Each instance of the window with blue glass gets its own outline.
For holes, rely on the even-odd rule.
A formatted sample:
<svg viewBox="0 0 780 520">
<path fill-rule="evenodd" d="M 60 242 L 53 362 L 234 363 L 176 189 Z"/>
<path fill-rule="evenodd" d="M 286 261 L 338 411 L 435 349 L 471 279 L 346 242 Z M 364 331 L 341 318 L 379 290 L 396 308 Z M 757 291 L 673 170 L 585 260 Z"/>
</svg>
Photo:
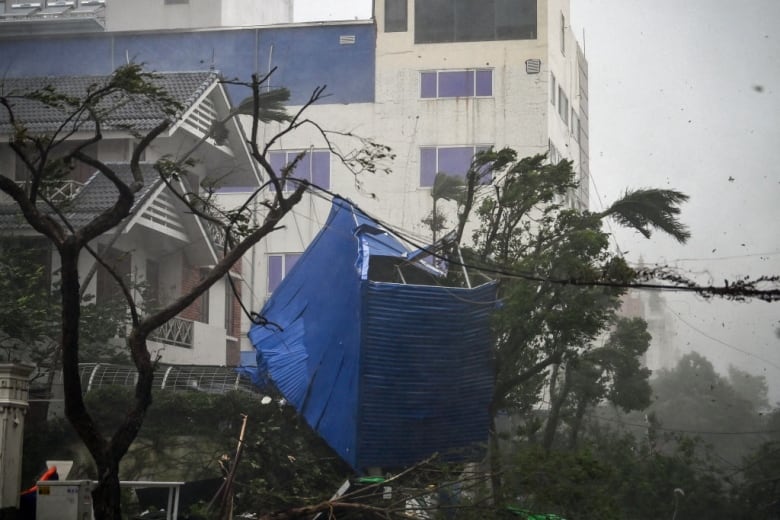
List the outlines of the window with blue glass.
<svg viewBox="0 0 780 520">
<path fill-rule="evenodd" d="M 475 70 L 449 70 L 427 71 L 421 72 L 421 88 L 420 92 L 421 98 L 477 97 L 489 97 L 493 95 L 493 69 L 477 69 Z"/>
<path fill-rule="evenodd" d="M 281 282 L 289 273 L 301 256 L 301 253 L 287 253 L 285 254 L 272 254 L 267 256 L 268 262 L 268 268 L 267 291 L 271 295 Z"/>
<path fill-rule="evenodd" d="M 474 155 L 480 151 L 488 150 L 490 146 L 452 146 L 448 147 L 421 147 L 420 152 L 420 187 L 432 187 L 437 173 L 444 173 L 465 178 L 473 160 Z M 491 180 L 488 175 L 482 178 L 482 183 L 487 183 Z"/>
<path fill-rule="evenodd" d="M 294 164 L 290 177 L 305 180 L 321 188 L 330 189 L 330 152 L 325 150 L 307 150 L 298 162 Z M 301 154 L 302 150 L 285 150 L 283 151 L 275 151 L 269 152 L 269 162 L 279 176 L 283 170 L 294 163 L 297 157 Z M 284 188 L 285 191 L 292 191 L 299 185 L 294 181 L 286 181 Z"/>
</svg>

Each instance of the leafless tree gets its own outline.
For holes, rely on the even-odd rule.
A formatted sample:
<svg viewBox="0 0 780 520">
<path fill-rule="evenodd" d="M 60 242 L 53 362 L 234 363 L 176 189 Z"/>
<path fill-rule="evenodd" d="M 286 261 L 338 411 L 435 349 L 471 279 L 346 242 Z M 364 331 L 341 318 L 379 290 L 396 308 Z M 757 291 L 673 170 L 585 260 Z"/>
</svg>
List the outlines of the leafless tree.
<svg viewBox="0 0 780 520">
<path fill-rule="evenodd" d="M 308 100 L 293 114 L 287 114 L 282 107 L 288 96 L 284 89 L 268 91 L 264 86 L 267 77 L 253 76 L 251 82 L 241 84 L 251 90 L 251 96 L 227 116 L 247 115 L 252 118 L 251 130 L 246 140 L 253 158 L 265 173 L 266 181 L 251 197 L 262 197 L 263 214 L 249 217 L 252 206 L 249 202 L 230 212 L 220 211 L 209 196 L 187 191 L 179 180 L 192 164 L 191 149 L 181 157 L 158 161 L 155 167 L 171 194 L 183 202 L 189 212 L 222 228 L 227 239 L 219 260 L 190 290 L 153 312 L 144 312 L 135 302 L 132 289 L 90 245 L 95 239 L 111 232 L 130 214 L 146 182 L 140 164 L 145 150 L 174 123 L 181 108 L 177 101 L 156 83 L 157 76 L 135 63 L 118 69 L 103 82 L 91 85 L 83 95 L 75 96 L 44 86 L 17 96 L 40 103 L 65 116 L 54 133 L 37 134 L 16 117 L 14 95 L 0 93 L 0 103 L 14 131 L 9 145 L 27 172 L 26 184 L 21 185 L 9 175 L 0 174 L 0 189 L 11 198 L 28 225 L 51 242 L 61 262 L 59 295 L 61 299 L 60 344 L 66 415 L 93 458 L 98 472 L 98 482 L 93 492 L 94 516 L 99 519 L 121 519 L 119 476 L 119 464 L 137 435 L 152 400 L 152 384 L 156 361 L 146 345 L 151 333 L 184 310 L 227 273 L 243 254 L 279 227 L 281 221 L 301 199 L 310 184 L 300 180 L 292 190 L 284 188 L 292 168 L 274 169 L 267 158 L 269 148 L 282 136 L 312 122 L 302 117 L 303 112 L 323 96 L 324 87 L 315 89 Z M 90 254 L 109 271 L 121 289 L 129 309 L 127 348 L 138 374 L 133 403 L 119 427 L 109 435 L 104 434 L 85 405 L 79 373 L 80 323 L 83 290 L 79 275 L 79 259 L 82 254 Z M 141 133 L 130 127 L 138 142 L 130 162 L 132 178 L 128 183 L 113 167 L 89 151 L 104 138 L 103 127 L 113 110 L 133 102 L 155 107 L 159 120 L 151 130 Z M 118 193 L 111 206 L 84 224 L 72 222 L 64 208 L 51 198 L 45 188 L 60 179 L 74 164 L 85 165 L 110 181 Z M 386 152 L 386 148 L 361 140 L 363 150 L 341 158 L 348 161 L 356 157 L 369 164 L 376 153 Z M 261 145 L 258 136 L 261 125 L 273 120 L 280 124 L 278 133 Z M 224 130 L 224 120 L 213 125 L 210 134 L 216 139 Z M 74 147 L 71 140 L 76 133 L 90 135 Z"/>
</svg>

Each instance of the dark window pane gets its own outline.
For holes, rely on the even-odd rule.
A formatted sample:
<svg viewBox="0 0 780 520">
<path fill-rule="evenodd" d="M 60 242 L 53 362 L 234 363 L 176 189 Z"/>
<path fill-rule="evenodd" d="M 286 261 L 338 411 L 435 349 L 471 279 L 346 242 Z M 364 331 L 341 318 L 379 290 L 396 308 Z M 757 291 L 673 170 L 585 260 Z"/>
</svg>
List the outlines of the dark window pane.
<svg viewBox="0 0 780 520">
<path fill-rule="evenodd" d="M 207 290 L 200 296 L 200 315 L 198 320 L 203 323 L 209 323 L 209 311 L 210 307 L 209 300 L 209 291 Z"/>
<path fill-rule="evenodd" d="M 145 290 L 145 295 L 144 303 L 148 310 L 158 307 L 160 303 L 159 298 L 159 288 L 160 284 L 159 269 L 159 264 L 152 260 L 147 259 L 146 263 Z"/>
<path fill-rule="evenodd" d="M 477 70 L 476 73 L 476 96 L 493 96 L 492 87 L 492 70 Z"/>
<path fill-rule="evenodd" d="M 237 301 L 231 282 L 228 278 L 229 275 L 225 277 L 225 309 L 224 313 L 226 334 L 229 336 L 236 337 L 239 332 L 235 326 L 234 321 L 234 307 Z M 240 290 L 240 286 L 234 283 L 236 286 L 236 290 Z"/>
<path fill-rule="evenodd" d="M 435 72 L 422 72 L 421 75 L 421 98 L 435 98 L 437 95 L 437 83 L 436 79 L 437 73 Z"/>
<path fill-rule="evenodd" d="M 420 187 L 432 187 L 433 185 L 435 176 L 437 172 L 436 165 L 436 148 L 421 148 L 420 171 Z"/>
<path fill-rule="evenodd" d="M 468 41 L 487 41 L 494 40 L 495 27 L 494 0 L 455 0 L 455 41 L 463 42 Z"/>
<path fill-rule="evenodd" d="M 443 71 L 439 72 L 438 83 L 438 97 L 449 97 L 474 96 L 474 71 Z"/>
<path fill-rule="evenodd" d="M 449 42 L 454 41 L 454 9 L 452 0 L 422 0 L 415 2 L 415 43 L 428 43 Z"/>
<path fill-rule="evenodd" d="M 283 257 L 280 255 L 269 255 L 268 260 L 268 292 L 271 293 L 277 288 L 283 277 Z"/>
<path fill-rule="evenodd" d="M 443 147 L 438 149 L 438 172 L 443 172 L 452 175 L 465 176 L 471 164 L 474 152 L 474 147 Z"/>
<path fill-rule="evenodd" d="M 385 0 L 385 32 L 403 32 L 407 31 L 407 0 Z"/>
<path fill-rule="evenodd" d="M 119 285 L 109 270 L 102 264 L 98 264 L 96 279 L 97 288 L 95 304 L 104 305 L 120 301 L 124 302 L 124 296 Z M 126 252 L 102 246 L 99 249 L 99 253 L 106 264 L 112 271 L 127 283 L 129 282 L 131 269 L 131 256 L 130 252 Z"/>
<path fill-rule="evenodd" d="M 495 13 L 496 35 L 496 40 L 519 39 L 535 39 L 537 32 L 537 0 L 496 0 Z"/>
<path fill-rule="evenodd" d="M 311 182 L 317 186 L 327 189 L 330 189 L 330 153 L 327 151 L 315 151 L 310 152 L 311 158 Z"/>
</svg>

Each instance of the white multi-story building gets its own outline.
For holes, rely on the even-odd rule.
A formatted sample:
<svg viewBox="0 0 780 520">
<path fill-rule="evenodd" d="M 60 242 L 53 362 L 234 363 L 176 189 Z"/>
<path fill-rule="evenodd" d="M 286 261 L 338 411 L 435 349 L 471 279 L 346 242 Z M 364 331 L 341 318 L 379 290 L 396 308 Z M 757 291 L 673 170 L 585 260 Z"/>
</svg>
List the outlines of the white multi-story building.
<svg viewBox="0 0 780 520">
<path fill-rule="evenodd" d="M 329 104 L 312 107 L 308 116 L 327 128 L 371 137 L 391 147 L 396 157 L 388 163 L 393 172 L 361 175 L 356 180 L 342 163 L 331 156 L 326 187 L 349 198 L 374 215 L 417 236 L 424 242 L 432 233 L 422 221 L 432 210 L 430 191 L 436 172 L 464 175 L 475 152 L 491 146 L 515 148 L 520 157 L 548 152 L 551 160 L 572 159 L 581 186 L 567 201 L 573 207 L 588 208 L 588 137 L 587 62 L 569 26 L 569 6 L 566 0 L 504 0 L 495 2 L 467 1 L 376 0 L 374 7 L 376 34 L 374 100 L 369 103 Z M 313 197 L 295 211 L 288 233 L 273 236 L 255 257 L 254 272 L 260 273 L 254 294 L 262 297 L 271 293 L 276 284 L 320 228 L 327 214 L 328 204 Z M 325 150 L 326 142 L 314 130 L 286 139 L 281 145 L 288 158 L 301 149 L 312 149 L 313 165 Z M 348 140 L 333 138 L 338 145 L 349 148 Z"/>
<path fill-rule="evenodd" d="M 522 156 L 548 152 L 550 160 L 572 159 L 581 188 L 567 197 L 569 205 L 585 209 L 588 204 L 588 65 L 569 25 L 568 0 L 374 0 L 374 20 L 225 28 L 246 25 L 236 18 L 229 1 L 207 2 L 214 9 L 194 10 L 201 0 L 108 2 L 100 34 L 79 32 L 53 37 L 60 30 L 50 21 L 47 29 L 36 26 L 35 32 L 51 32 L 47 38 L 14 36 L 23 20 L 9 21 L 0 16 L 0 65 L 8 76 L 62 75 L 77 73 L 107 73 L 131 58 L 159 71 L 217 69 L 226 77 L 247 79 L 251 73 L 264 73 L 276 67 L 271 86 L 287 86 L 293 91 L 291 113 L 300 108 L 316 85 L 327 84 L 330 95 L 308 110 L 307 117 L 329 131 L 331 149 L 316 126 L 308 126 L 279 140 L 270 154 L 271 163 L 280 168 L 301 150 L 310 151 L 295 173 L 349 199 L 384 222 L 403 229 L 425 242 L 432 234 L 423 220 L 432 210 L 431 187 L 436 172 L 464 175 L 474 152 L 486 147 L 512 147 Z M 329 201 L 309 194 L 285 222 L 285 230 L 270 236 L 245 257 L 242 269 L 245 303 L 257 311 L 325 222 Z M 394 157 L 384 159 L 380 165 L 393 171 L 354 174 L 332 150 L 347 154 L 360 144 L 353 134 L 391 146 Z M 241 203 L 256 186 L 225 185 L 219 196 L 225 206 Z M 288 0 L 279 0 L 255 14 L 266 22 L 284 21 Z M 276 127 L 268 125 L 261 130 L 263 138 L 272 135 Z M 177 9 L 190 9 L 191 15 L 167 16 Z M 234 103 L 243 95 L 228 87 Z"/>
<path fill-rule="evenodd" d="M 193 29 L 224 27 L 238 27 L 291 22 L 293 13 L 293 0 L 136 0 L 131 1 L 103 0 L 0 0 L 0 32 L 4 35 L 16 34 L 20 35 L 117 31 Z"/>
</svg>

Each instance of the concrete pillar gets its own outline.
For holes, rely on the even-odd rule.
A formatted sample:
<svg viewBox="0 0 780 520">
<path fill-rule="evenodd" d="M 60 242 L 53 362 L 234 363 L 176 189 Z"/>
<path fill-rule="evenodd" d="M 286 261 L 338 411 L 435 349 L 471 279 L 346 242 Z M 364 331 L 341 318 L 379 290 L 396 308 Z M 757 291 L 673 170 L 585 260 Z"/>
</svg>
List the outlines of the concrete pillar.
<svg viewBox="0 0 780 520">
<path fill-rule="evenodd" d="M 21 482 L 21 466 L 24 426 L 24 420 L 28 405 L 29 377 L 34 367 L 17 364 L 0 364 L 0 511 L 18 508 Z"/>
</svg>

